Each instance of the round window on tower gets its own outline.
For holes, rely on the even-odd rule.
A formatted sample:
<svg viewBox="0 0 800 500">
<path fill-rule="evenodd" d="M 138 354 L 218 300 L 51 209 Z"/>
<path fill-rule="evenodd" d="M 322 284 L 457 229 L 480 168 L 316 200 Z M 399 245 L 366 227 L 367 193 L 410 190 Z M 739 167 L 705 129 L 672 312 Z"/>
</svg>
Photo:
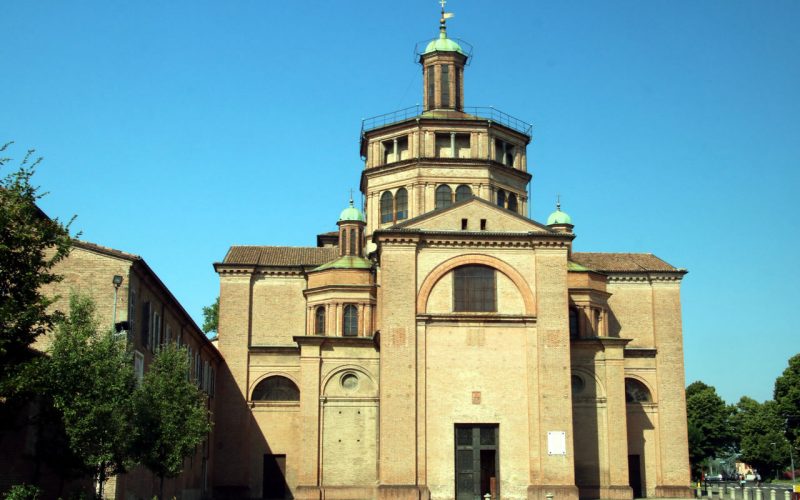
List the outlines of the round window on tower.
<svg viewBox="0 0 800 500">
<path fill-rule="evenodd" d="M 357 388 L 359 384 L 358 377 L 353 373 L 347 373 L 341 377 L 341 385 L 345 390 L 349 391 L 353 391 Z"/>
</svg>

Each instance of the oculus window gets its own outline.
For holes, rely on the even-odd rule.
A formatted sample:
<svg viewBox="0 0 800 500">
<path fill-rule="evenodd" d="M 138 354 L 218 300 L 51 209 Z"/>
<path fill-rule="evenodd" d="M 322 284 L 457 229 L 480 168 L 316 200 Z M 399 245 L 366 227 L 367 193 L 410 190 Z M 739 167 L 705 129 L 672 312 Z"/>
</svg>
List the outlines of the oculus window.
<svg viewBox="0 0 800 500">
<path fill-rule="evenodd" d="M 477 265 L 467 265 L 454 269 L 453 274 L 453 311 L 458 312 L 497 312 L 496 297 L 496 272 L 492 267 Z"/>
</svg>

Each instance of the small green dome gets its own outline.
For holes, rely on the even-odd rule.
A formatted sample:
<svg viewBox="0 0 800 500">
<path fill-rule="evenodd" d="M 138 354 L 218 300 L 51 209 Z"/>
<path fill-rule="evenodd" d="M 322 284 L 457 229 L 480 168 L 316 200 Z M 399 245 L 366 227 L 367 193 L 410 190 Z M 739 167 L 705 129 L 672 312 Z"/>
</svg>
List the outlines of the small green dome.
<svg viewBox="0 0 800 500">
<path fill-rule="evenodd" d="M 550 214 L 547 220 L 547 225 L 567 224 L 572 225 L 572 220 L 570 216 L 566 213 L 561 211 L 560 206 L 560 202 L 558 202 L 556 207 L 556 211 Z"/>
<path fill-rule="evenodd" d="M 354 207 L 352 199 L 350 200 L 350 206 L 346 208 L 341 212 L 339 217 L 338 222 L 355 221 L 366 222 L 364 214 L 358 208 Z"/>
<path fill-rule="evenodd" d="M 446 52 L 457 52 L 463 55 L 466 55 L 460 45 L 452 39 L 447 38 L 446 33 L 442 32 L 439 38 L 435 39 L 428 43 L 423 53 L 423 55 L 437 51 Z"/>
</svg>

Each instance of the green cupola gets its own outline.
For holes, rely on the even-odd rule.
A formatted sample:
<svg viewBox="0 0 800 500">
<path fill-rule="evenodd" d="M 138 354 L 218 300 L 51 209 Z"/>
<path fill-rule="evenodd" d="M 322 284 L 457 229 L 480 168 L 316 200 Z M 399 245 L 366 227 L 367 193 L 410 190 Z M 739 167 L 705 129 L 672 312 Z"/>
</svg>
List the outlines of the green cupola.
<svg viewBox="0 0 800 500">
<path fill-rule="evenodd" d="M 355 207 L 351 197 L 349 206 L 342 210 L 338 219 L 338 223 L 349 221 L 354 221 L 365 222 L 365 217 L 362 211 Z"/>
<path fill-rule="evenodd" d="M 464 104 L 463 89 L 463 76 L 464 68 L 469 57 L 460 44 L 447 36 L 446 19 L 452 17 L 452 13 L 446 13 L 443 5 L 440 20 L 439 36 L 428 43 L 423 51 L 419 53 L 419 61 L 423 69 L 423 106 L 425 111 L 436 110 L 448 110 L 463 111 Z"/>
<path fill-rule="evenodd" d="M 546 225 L 559 232 L 567 232 L 571 234 L 573 226 L 571 217 L 566 212 L 561 211 L 560 202 L 560 198 L 556 205 L 556 210 L 549 215 Z"/>
</svg>

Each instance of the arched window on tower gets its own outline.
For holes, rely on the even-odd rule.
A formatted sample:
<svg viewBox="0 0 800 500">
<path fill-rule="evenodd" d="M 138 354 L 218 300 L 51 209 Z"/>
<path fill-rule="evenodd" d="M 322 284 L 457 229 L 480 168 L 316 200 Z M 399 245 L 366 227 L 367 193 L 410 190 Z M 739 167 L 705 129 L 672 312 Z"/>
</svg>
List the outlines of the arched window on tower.
<svg viewBox="0 0 800 500">
<path fill-rule="evenodd" d="M 345 306 L 343 317 L 343 336 L 358 336 L 358 311 L 355 305 L 350 304 Z"/>
<path fill-rule="evenodd" d="M 435 209 L 441 209 L 446 208 L 452 205 L 452 189 L 447 185 L 441 185 L 436 188 L 435 195 Z"/>
<path fill-rule="evenodd" d="M 324 306 L 318 306 L 315 310 L 315 334 L 320 335 L 324 335 L 325 333 L 326 314 Z"/>
<path fill-rule="evenodd" d="M 516 194 L 512 193 L 509 193 L 507 200 L 507 206 L 508 210 L 515 212 L 519 211 L 518 210 L 518 205 L 517 198 Z"/>
<path fill-rule="evenodd" d="M 391 222 L 393 219 L 393 196 L 391 192 L 387 191 L 381 195 L 380 201 L 381 223 Z"/>
<path fill-rule="evenodd" d="M 501 207 L 505 207 L 506 205 L 506 193 L 503 189 L 499 189 L 496 195 L 496 199 L 497 205 Z"/>
<path fill-rule="evenodd" d="M 403 220 L 408 218 L 408 194 L 406 188 L 401 188 L 397 190 L 395 197 L 396 215 L 396 220 Z"/>
<path fill-rule="evenodd" d="M 453 308 L 455 312 L 497 312 L 496 295 L 496 270 L 490 267 L 481 265 L 464 265 L 453 270 Z"/>
<path fill-rule="evenodd" d="M 648 403 L 653 401 L 649 390 L 641 381 L 631 378 L 625 378 L 625 393 L 626 403 Z"/>
<path fill-rule="evenodd" d="M 252 401 L 267 401 L 284 402 L 299 401 L 299 390 L 296 384 L 288 378 L 281 376 L 270 376 L 257 384 L 253 391 L 252 396 Z"/>
<path fill-rule="evenodd" d="M 356 247 L 357 231 L 354 229 L 350 229 L 349 232 L 349 255 L 356 255 Z"/>
<path fill-rule="evenodd" d="M 470 187 L 466 185 L 459 185 L 456 190 L 456 197 L 455 195 L 456 202 L 459 202 L 468 199 L 472 197 L 472 191 Z"/>
</svg>

